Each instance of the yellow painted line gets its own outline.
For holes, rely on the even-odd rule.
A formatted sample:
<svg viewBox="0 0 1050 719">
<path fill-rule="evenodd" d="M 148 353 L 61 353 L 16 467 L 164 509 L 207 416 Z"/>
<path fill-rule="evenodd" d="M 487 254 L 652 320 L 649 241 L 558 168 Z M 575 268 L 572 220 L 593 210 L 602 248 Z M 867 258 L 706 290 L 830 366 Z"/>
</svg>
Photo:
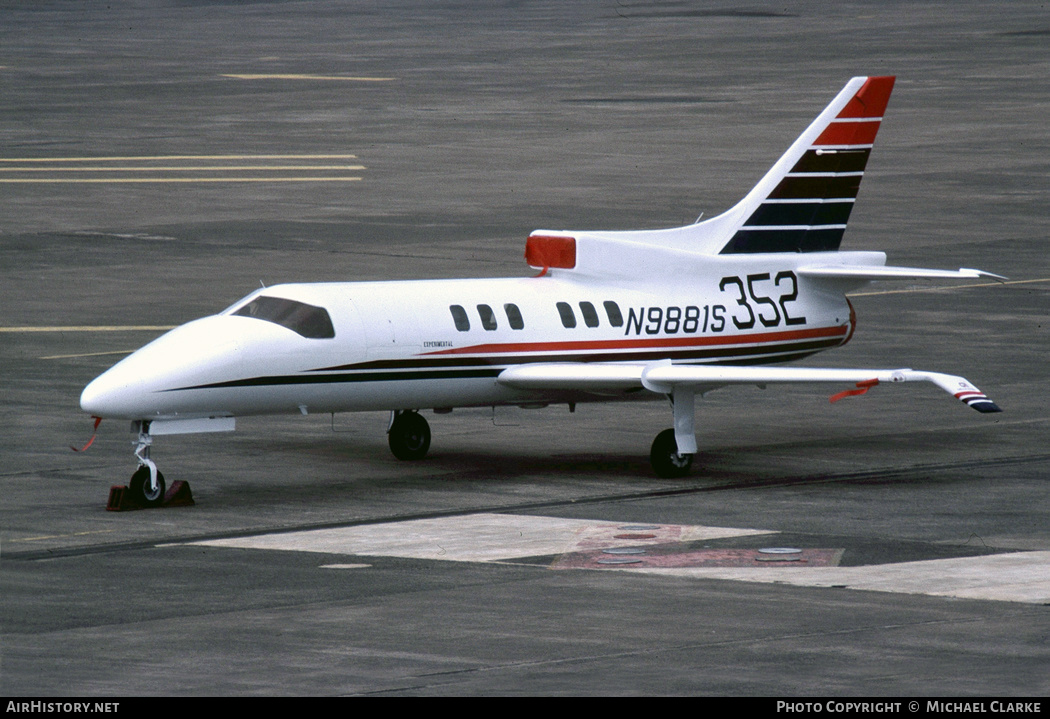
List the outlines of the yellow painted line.
<svg viewBox="0 0 1050 719">
<path fill-rule="evenodd" d="M 13 327 L 0 327 L 0 333 L 24 333 L 47 332 L 110 332 L 133 331 L 167 331 L 175 328 L 176 326 L 133 325 L 129 326 L 35 326 Z"/>
<path fill-rule="evenodd" d="M 89 353 L 73 354 L 55 355 L 38 357 L 41 360 L 45 360 L 68 359 L 90 357 L 113 355 L 125 355 L 130 354 L 136 350 L 122 350 L 120 351 L 112 351 Z"/>
<path fill-rule="evenodd" d="M 955 285 L 947 287 L 939 287 L 917 288 L 859 293 L 848 293 L 848 297 L 860 297 L 884 295 L 914 293 L 937 292 L 941 292 L 959 289 L 963 289 L 983 287 L 994 287 L 1006 285 L 1015 285 L 1050 282 L 1050 278 L 1008 281 L 1001 281 L 985 283 L 979 283 L 967 285 Z"/>
<path fill-rule="evenodd" d="M 245 80 L 295 80 L 328 81 L 373 82 L 386 82 L 398 80 L 397 78 L 381 77 L 341 76 L 298 74 L 221 74 L 222 77 Z"/>
<path fill-rule="evenodd" d="M 177 155 L 131 156 L 79 157 L 49 158 L 0 158 L 0 163 L 29 163 L 76 162 L 153 161 L 214 160 L 276 160 L 280 159 L 299 160 L 314 160 L 357 159 L 357 155 L 349 154 L 229 154 L 223 155 Z"/>
<path fill-rule="evenodd" d="M 225 178 L 202 178 L 46 178 L 0 178 L 0 184 L 137 184 L 160 183 L 303 183 L 343 182 L 352 182 L 361 181 L 363 177 L 268 177 L 246 178 L 231 177 Z"/>
<path fill-rule="evenodd" d="M 362 165 L 249 165 L 227 166 L 220 165 L 210 166 L 152 166 L 64 167 L 46 167 L 42 166 L 24 167 L 6 167 L 0 166 L 0 172 L 12 173 L 17 172 L 118 172 L 205 171 L 337 171 L 363 170 L 368 168 Z"/>
</svg>

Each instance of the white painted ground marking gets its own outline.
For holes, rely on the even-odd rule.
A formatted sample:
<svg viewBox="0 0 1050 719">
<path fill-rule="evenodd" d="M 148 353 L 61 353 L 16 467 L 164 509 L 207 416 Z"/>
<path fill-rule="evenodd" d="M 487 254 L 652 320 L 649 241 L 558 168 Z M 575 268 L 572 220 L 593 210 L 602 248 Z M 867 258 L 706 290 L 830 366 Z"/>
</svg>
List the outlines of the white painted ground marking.
<svg viewBox="0 0 1050 719">
<path fill-rule="evenodd" d="M 206 546 L 479 562 L 592 551 L 604 548 L 685 542 L 763 534 L 771 531 L 667 524 L 635 526 L 630 523 L 500 514 L 476 514 L 463 516 L 196 542 Z M 661 568 L 633 565 L 600 571 L 620 571 L 813 587 L 842 586 L 850 589 L 1040 604 L 1050 603 L 1050 550 L 855 567 L 758 566 L 751 568 Z"/>
<path fill-rule="evenodd" d="M 854 567 L 790 567 L 722 568 L 641 568 L 631 571 L 659 574 L 817 587 L 843 586 L 850 589 L 1042 604 L 1050 603 L 1050 551 L 1037 551 Z"/>
<path fill-rule="evenodd" d="M 324 569 L 356 569 L 369 568 L 373 565 L 360 563 L 351 563 L 349 564 L 330 564 L 320 565 L 319 568 Z"/>
<path fill-rule="evenodd" d="M 553 555 L 604 547 L 637 545 L 647 540 L 616 539 L 615 534 L 640 534 L 627 528 L 630 523 L 499 514 L 474 514 L 466 516 L 408 521 L 402 522 L 198 542 L 207 546 L 318 552 L 370 556 L 387 556 L 454 561 L 495 561 L 533 556 Z M 760 530 L 671 525 L 660 525 L 658 529 L 640 533 L 657 535 L 650 542 L 661 543 L 731 537 L 768 533 Z"/>
</svg>

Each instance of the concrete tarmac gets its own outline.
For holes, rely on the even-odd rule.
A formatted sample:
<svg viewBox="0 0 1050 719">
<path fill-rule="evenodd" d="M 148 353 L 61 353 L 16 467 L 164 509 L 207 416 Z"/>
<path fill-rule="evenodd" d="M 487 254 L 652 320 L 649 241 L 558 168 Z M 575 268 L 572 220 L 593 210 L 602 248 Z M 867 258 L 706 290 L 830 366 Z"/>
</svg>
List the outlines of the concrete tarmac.
<svg viewBox="0 0 1050 719">
<path fill-rule="evenodd" d="M 1042 3 L 752 3 L 739 10 L 693 3 L 404 3 L 38 3 L 0 8 L 0 395 L 5 423 L 0 435 L 0 692 L 8 696 L 265 695 L 470 695 L 1045 696 L 1050 692 L 1050 415 L 1046 400 L 1050 330 L 1050 132 L 1047 127 L 1050 15 Z M 158 437 L 152 454 L 168 479 L 190 482 L 196 506 L 133 512 L 105 512 L 109 486 L 126 483 L 135 465 L 125 423 L 104 421 L 89 452 L 72 453 L 92 432 L 77 400 L 85 383 L 168 327 L 220 310 L 265 282 L 526 275 L 523 241 L 533 228 L 637 229 L 679 225 L 726 210 L 753 185 L 853 74 L 894 74 L 898 78 L 842 248 L 886 250 L 893 265 L 991 270 L 1010 282 L 876 284 L 852 297 L 860 323 L 852 343 L 807 364 L 850 367 L 913 367 L 967 376 L 1005 410 L 982 416 L 931 387 L 887 387 L 829 406 L 826 387 L 727 388 L 698 403 L 701 455 L 688 480 L 653 479 L 646 459 L 652 438 L 672 421 L 664 403 L 557 408 L 507 415 L 477 410 L 430 417 L 434 442 L 425 462 L 400 463 L 388 453 L 385 414 L 243 418 L 234 434 Z"/>
</svg>

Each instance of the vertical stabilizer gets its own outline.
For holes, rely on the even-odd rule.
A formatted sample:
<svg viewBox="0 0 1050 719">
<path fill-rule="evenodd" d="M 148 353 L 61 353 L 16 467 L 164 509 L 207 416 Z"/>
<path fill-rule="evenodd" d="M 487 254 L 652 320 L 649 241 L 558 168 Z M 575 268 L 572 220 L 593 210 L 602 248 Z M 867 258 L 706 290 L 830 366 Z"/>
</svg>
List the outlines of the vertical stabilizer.
<svg viewBox="0 0 1050 719">
<path fill-rule="evenodd" d="M 878 129 L 896 78 L 892 77 L 854 77 L 847 84 L 742 200 L 718 216 L 687 226 L 656 230 L 586 232 L 539 230 L 532 234 L 546 242 L 588 237 L 593 242 L 630 244 L 659 247 L 703 255 L 838 251 Z M 540 257 L 537 267 L 563 267 L 567 265 L 544 263 Z"/>
<path fill-rule="evenodd" d="M 839 248 L 873 143 L 892 90 L 895 77 L 854 77 L 743 200 L 725 214 L 735 216 L 739 224 L 720 254 L 833 251 Z"/>
</svg>

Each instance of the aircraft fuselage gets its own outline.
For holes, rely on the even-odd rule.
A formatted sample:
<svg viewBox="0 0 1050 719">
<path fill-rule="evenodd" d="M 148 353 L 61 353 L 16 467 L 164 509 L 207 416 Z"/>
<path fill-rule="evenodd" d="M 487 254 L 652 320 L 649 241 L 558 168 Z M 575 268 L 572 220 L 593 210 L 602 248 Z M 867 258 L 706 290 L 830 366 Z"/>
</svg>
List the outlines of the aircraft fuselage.
<svg viewBox="0 0 1050 719">
<path fill-rule="evenodd" d="M 480 406 L 542 402 L 581 402 L 623 398 L 632 392 L 514 389 L 496 381 L 502 369 L 518 364 L 561 362 L 643 362 L 669 358 L 678 363 L 761 364 L 798 359 L 845 343 L 852 333 L 851 310 L 844 296 L 796 274 L 801 255 L 769 254 L 725 259 L 714 272 L 669 271 L 658 285 L 626 278 L 613 282 L 561 275 L 506 279 L 287 284 L 258 290 L 218 315 L 203 318 L 174 329 L 113 367 L 84 390 L 83 409 L 98 416 L 144 420 L 300 412 L 328 412 Z M 247 309 L 261 298 L 277 298 L 325 312 L 332 330 L 305 336 L 291 327 L 250 314 Z M 820 259 L 806 254 L 806 265 Z M 837 263 L 848 253 L 834 253 Z"/>
</svg>

